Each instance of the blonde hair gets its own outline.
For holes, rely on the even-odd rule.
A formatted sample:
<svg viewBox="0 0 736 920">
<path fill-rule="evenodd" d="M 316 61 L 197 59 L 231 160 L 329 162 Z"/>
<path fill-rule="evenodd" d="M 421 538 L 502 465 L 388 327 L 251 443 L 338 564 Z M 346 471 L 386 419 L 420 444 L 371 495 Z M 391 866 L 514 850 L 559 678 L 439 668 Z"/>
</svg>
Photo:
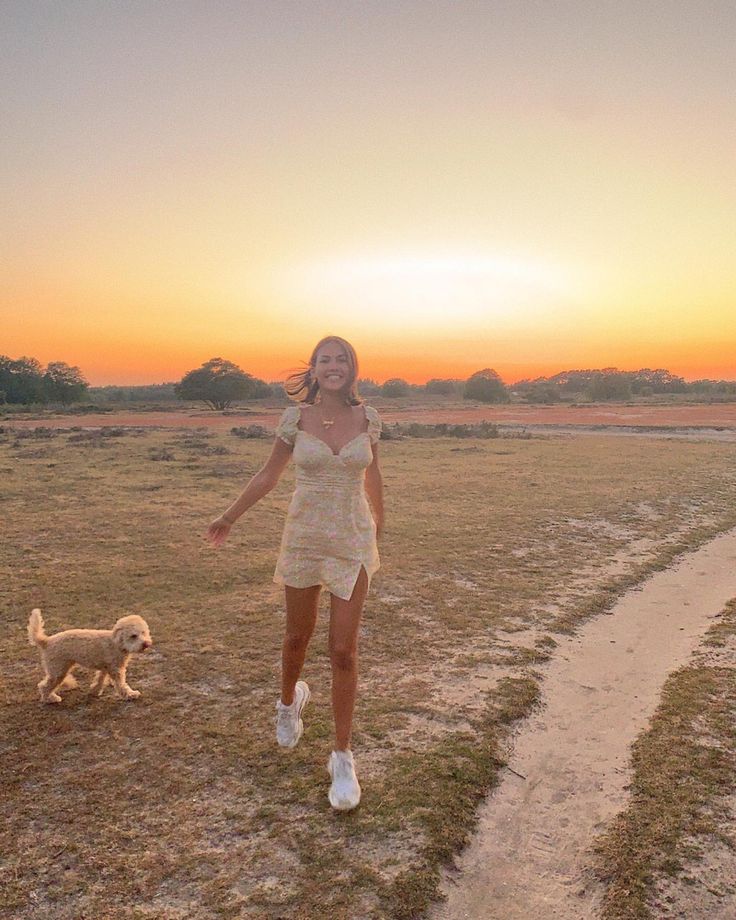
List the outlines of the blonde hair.
<svg viewBox="0 0 736 920">
<path fill-rule="evenodd" d="M 319 385 L 314 372 L 319 351 L 326 345 L 333 343 L 343 348 L 347 357 L 350 376 L 346 398 L 346 402 L 351 405 L 359 405 L 362 401 L 357 390 L 358 368 L 358 361 L 356 353 L 352 345 L 343 338 L 331 335 L 321 339 L 314 348 L 310 357 L 308 365 L 305 370 L 293 373 L 285 381 L 284 388 L 288 396 L 296 401 L 308 404 L 314 404 L 319 395 Z"/>
</svg>

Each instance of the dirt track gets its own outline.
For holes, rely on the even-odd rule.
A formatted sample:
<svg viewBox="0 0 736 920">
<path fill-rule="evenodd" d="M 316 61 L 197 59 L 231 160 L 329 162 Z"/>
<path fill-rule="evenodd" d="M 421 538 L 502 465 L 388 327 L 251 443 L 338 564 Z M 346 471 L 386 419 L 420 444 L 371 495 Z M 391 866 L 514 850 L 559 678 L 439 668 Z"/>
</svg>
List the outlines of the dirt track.
<svg viewBox="0 0 736 920">
<path fill-rule="evenodd" d="M 591 920 L 599 915 L 599 889 L 585 869 L 594 837 L 626 802 L 630 747 L 657 705 L 661 688 L 668 674 L 687 661 L 713 619 L 736 592 L 736 532 L 730 530 L 628 592 L 607 615 L 599 616 L 562 644 L 548 668 L 543 685 L 545 707 L 529 719 L 517 737 L 507 778 L 481 809 L 479 828 L 468 849 L 458 859 L 459 874 L 446 877 L 444 888 L 449 900 L 432 913 L 435 920 L 525 920 L 535 917 L 563 920 Z M 714 916 L 692 902 L 688 917 Z"/>
</svg>

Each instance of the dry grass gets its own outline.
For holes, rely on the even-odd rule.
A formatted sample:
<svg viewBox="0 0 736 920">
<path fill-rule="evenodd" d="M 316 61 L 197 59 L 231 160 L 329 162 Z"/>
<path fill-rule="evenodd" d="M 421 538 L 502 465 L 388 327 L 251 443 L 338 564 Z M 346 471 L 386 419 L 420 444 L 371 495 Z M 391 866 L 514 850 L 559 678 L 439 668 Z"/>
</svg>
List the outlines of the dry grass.
<svg viewBox="0 0 736 920">
<path fill-rule="evenodd" d="M 30 918 L 208 918 L 417 917 L 435 891 L 439 866 L 466 839 L 478 799 L 495 783 L 510 722 L 528 712 L 536 697 L 535 666 L 555 651 L 552 633 L 598 610 L 626 585 L 685 547 L 736 524 L 736 473 L 728 445 L 606 438 L 506 440 L 429 440 L 389 442 L 382 447 L 389 519 L 382 551 L 384 567 L 374 582 L 361 635 L 361 687 L 354 746 L 365 795 L 358 812 L 336 817 L 327 806 L 325 762 L 332 743 L 324 621 L 310 653 L 305 674 L 315 695 L 302 745 L 283 756 L 272 740 L 282 622 L 280 592 L 270 584 L 291 476 L 238 526 L 230 543 L 217 553 L 202 541 L 207 522 L 226 505 L 270 451 L 267 442 L 204 432 L 153 431 L 75 439 L 71 435 L 17 440 L 8 430 L 0 440 L 3 540 L 0 650 L 3 658 L 1 701 L 5 730 L 0 816 L 11 846 L 0 863 L 0 881 L 12 917 Z M 107 625 L 128 611 L 144 615 L 157 646 L 130 666 L 131 683 L 145 693 L 140 702 L 94 701 L 74 690 L 57 709 L 36 703 L 37 660 L 24 635 L 31 607 L 41 606 L 49 629 Z"/>
<path fill-rule="evenodd" d="M 689 665 L 671 675 L 663 689 L 661 702 L 648 730 L 635 742 L 632 758 L 633 774 L 630 803 L 596 844 L 598 874 L 607 884 L 602 920 L 645 920 L 656 917 L 731 917 L 736 889 L 736 838 L 733 807 L 736 784 L 736 604 L 734 600 L 706 636 L 704 648 Z"/>
</svg>

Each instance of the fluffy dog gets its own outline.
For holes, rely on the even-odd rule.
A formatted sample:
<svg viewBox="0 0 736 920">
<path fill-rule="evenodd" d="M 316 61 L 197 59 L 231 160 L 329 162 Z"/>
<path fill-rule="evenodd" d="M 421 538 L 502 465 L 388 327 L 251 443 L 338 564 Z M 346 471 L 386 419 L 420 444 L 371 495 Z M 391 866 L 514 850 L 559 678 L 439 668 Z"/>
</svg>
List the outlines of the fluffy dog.
<svg viewBox="0 0 736 920">
<path fill-rule="evenodd" d="M 39 609 L 34 609 L 29 617 L 28 632 L 30 643 L 39 647 L 43 666 L 46 676 L 38 685 L 42 702 L 57 703 L 62 700 L 56 691 L 60 686 L 73 687 L 77 685 L 70 672 L 76 664 L 96 671 L 90 690 L 100 697 L 108 682 L 112 682 L 119 696 L 129 701 L 140 696 L 140 691 L 131 689 L 126 682 L 126 669 L 131 654 L 141 652 L 153 645 L 146 620 L 134 614 L 119 619 L 111 630 L 69 629 L 48 637 L 44 631 L 44 623 Z"/>
</svg>

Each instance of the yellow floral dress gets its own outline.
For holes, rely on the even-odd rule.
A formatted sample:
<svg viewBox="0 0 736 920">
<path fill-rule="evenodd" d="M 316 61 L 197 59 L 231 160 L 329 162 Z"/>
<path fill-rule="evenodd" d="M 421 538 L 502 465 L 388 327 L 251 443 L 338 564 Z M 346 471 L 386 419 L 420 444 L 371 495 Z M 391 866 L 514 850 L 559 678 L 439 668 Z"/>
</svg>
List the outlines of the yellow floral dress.
<svg viewBox="0 0 736 920">
<path fill-rule="evenodd" d="M 296 471 L 296 488 L 289 507 L 273 582 L 299 588 L 321 584 L 337 597 L 347 600 L 351 597 L 361 569 L 365 569 L 369 581 L 380 565 L 376 539 L 376 528 L 365 493 L 365 472 L 373 460 L 372 445 L 380 438 L 381 422 L 375 408 L 363 406 L 369 428 L 352 439 L 336 454 L 324 440 L 299 428 L 300 406 L 296 405 L 285 409 L 276 430 L 277 436 L 292 447 Z"/>
</svg>

